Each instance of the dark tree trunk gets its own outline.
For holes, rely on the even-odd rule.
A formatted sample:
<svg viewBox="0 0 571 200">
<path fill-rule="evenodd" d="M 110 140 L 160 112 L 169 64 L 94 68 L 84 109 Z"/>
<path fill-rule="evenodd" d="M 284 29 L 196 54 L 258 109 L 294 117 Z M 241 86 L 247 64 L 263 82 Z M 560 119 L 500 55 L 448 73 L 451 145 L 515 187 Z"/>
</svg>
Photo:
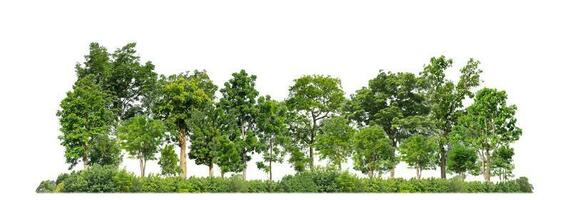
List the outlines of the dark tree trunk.
<svg viewBox="0 0 571 200">
<path fill-rule="evenodd" d="M 212 177 L 213 175 L 213 164 L 211 164 L 213 163 L 209 164 L 209 177 Z"/>
<path fill-rule="evenodd" d="M 443 145 L 442 147 L 441 145 L 440 150 L 440 175 L 442 179 L 446 179 L 446 175 L 447 159 L 447 152 Z"/>
</svg>

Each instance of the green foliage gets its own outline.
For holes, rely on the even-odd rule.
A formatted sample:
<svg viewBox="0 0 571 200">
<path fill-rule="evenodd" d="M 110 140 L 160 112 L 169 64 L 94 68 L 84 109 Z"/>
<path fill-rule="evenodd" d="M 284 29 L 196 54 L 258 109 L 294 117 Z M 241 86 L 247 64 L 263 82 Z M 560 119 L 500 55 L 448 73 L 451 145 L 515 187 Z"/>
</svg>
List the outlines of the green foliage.
<svg viewBox="0 0 571 200">
<path fill-rule="evenodd" d="M 255 152 L 259 152 L 258 147 L 259 144 L 256 135 L 254 128 L 256 124 L 256 113 L 257 115 L 256 99 L 259 94 L 255 87 L 256 75 L 250 75 L 244 70 L 239 70 L 241 72 L 233 73 L 231 79 L 224 83 L 224 87 L 220 90 L 222 97 L 219 102 L 220 108 L 224 110 L 225 114 L 228 115 L 226 123 L 226 131 L 230 134 L 229 138 L 238 149 L 241 155 L 241 162 L 235 166 L 229 167 L 231 171 L 245 171 L 247 164 L 246 164 L 251 158 L 251 153 Z"/>
<path fill-rule="evenodd" d="M 372 178 L 375 172 L 381 173 L 384 171 L 392 169 L 397 165 L 397 159 L 393 156 L 394 148 L 382 128 L 378 126 L 371 126 L 369 127 L 363 128 L 356 133 L 352 143 L 354 148 L 353 158 L 354 164 L 354 169 L 358 170 Z"/>
<path fill-rule="evenodd" d="M 223 127 L 224 113 L 221 109 L 215 107 L 215 105 L 211 105 L 198 112 L 196 112 L 192 118 L 193 128 L 192 126 L 193 133 L 190 137 L 192 142 L 189 153 L 189 158 L 195 160 L 196 165 L 205 165 L 209 167 L 209 172 L 212 173 L 212 169 L 215 163 L 220 162 L 217 160 L 224 152 L 222 147 L 230 142 L 227 135 L 222 130 Z"/>
<path fill-rule="evenodd" d="M 516 122 L 515 113 L 517 109 L 515 105 L 507 105 L 507 95 L 505 91 L 500 91 L 496 89 L 484 88 L 477 92 L 475 98 L 474 103 L 467 108 L 466 113 L 459 118 L 459 123 L 454 128 L 454 134 L 455 140 L 462 141 L 477 149 L 482 162 L 482 170 L 485 180 L 490 181 L 491 174 L 492 154 L 497 150 L 519 139 L 522 133 L 521 129 L 516 126 Z M 506 157 L 510 157 L 508 154 Z"/>
<path fill-rule="evenodd" d="M 423 192 L 431 192 L 435 193 L 446 192 L 501 192 L 505 193 L 532 192 L 533 187 L 524 176 L 514 180 L 496 183 L 482 182 L 466 182 L 459 178 L 447 179 L 430 178 L 426 179 L 412 179 L 408 180 L 400 178 L 392 179 L 370 178 L 360 178 L 349 173 L 319 168 L 313 171 L 308 171 L 286 176 L 279 182 L 256 180 L 246 181 L 241 176 L 237 175 L 228 178 L 212 177 L 199 178 L 193 177 L 187 179 L 179 177 L 163 177 L 152 175 L 145 177 L 137 177 L 130 173 L 113 167 L 96 165 L 87 169 L 58 177 L 59 181 L 43 181 L 38 188 L 38 192 L 49 192 L 53 191 L 60 192 L 144 192 L 161 193 L 184 192 L 198 193 L 241 192 L 323 192 L 372 192 L 377 193 L 398 192 L 402 193 Z M 63 190 L 52 189 L 62 184 Z"/>
<path fill-rule="evenodd" d="M 352 151 L 351 141 L 354 135 L 355 131 L 349 124 L 348 120 L 342 117 L 333 117 L 323 121 L 322 126 L 322 133 L 316 137 L 316 141 L 315 146 L 319 153 L 321 159 L 328 159 L 331 165 L 341 169 L 341 164 L 346 161 L 349 156 L 351 155 Z"/>
<path fill-rule="evenodd" d="M 265 96 L 258 98 L 258 114 L 256 120 L 258 131 L 258 136 L 260 143 L 259 148 L 263 153 L 262 157 L 263 161 L 257 163 L 257 167 L 263 170 L 268 173 L 272 181 L 272 163 L 282 163 L 286 153 L 285 147 L 290 141 L 286 134 L 287 132 L 287 107 L 282 103 L 271 99 L 270 96 Z"/>
<path fill-rule="evenodd" d="M 131 156 L 140 160 L 141 162 L 141 176 L 145 175 L 146 160 L 155 160 L 155 155 L 158 151 L 159 147 L 163 140 L 163 136 L 165 132 L 165 127 L 160 120 L 153 120 L 141 115 L 137 115 L 123 123 L 118 129 L 118 138 L 120 141 L 121 145 L 129 154 Z"/>
<path fill-rule="evenodd" d="M 404 161 L 410 166 L 416 168 L 417 172 L 417 178 L 420 178 L 422 170 L 431 169 L 435 166 L 438 158 L 438 147 L 435 138 L 429 136 L 419 135 L 414 135 L 404 140 L 399 149 L 401 154 L 400 158 Z"/>
<path fill-rule="evenodd" d="M 294 80 L 294 85 L 289 88 L 289 96 L 286 102 L 288 108 L 292 111 L 290 119 L 290 124 L 292 131 L 293 140 L 297 143 L 296 148 L 291 150 L 297 153 L 305 151 L 309 149 L 308 159 L 310 168 L 313 169 L 314 165 L 314 147 L 317 135 L 321 132 L 320 122 L 324 119 L 329 118 L 340 111 L 345 101 L 344 92 L 342 89 L 340 79 L 334 78 L 329 76 L 317 75 L 306 75 Z M 302 167 L 306 158 L 296 155 L 292 161 L 296 167 Z"/>
<path fill-rule="evenodd" d="M 161 174 L 167 176 L 174 176 L 179 175 L 180 171 L 180 167 L 179 169 L 178 164 L 179 161 L 175 151 L 173 145 L 166 145 L 161 151 L 161 155 L 158 163 L 161 167 Z"/>
<path fill-rule="evenodd" d="M 76 81 L 72 91 L 68 92 L 66 96 L 60 105 L 61 109 L 57 112 L 60 122 L 62 135 L 59 136 L 61 143 L 65 148 L 65 154 L 66 162 L 70 164 L 70 168 L 74 167 L 81 159 L 85 166 L 89 165 L 91 152 L 100 140 L 96 139 L 106 139 L 112 124 L 114 123 L 114 115 L 112 111 L 112 103 L 110 97 L 94 81 L 95 78 L 92 74 Z M 100 150 L 104 150 L 102 147 Z"/>
<path fill-rule="evenodd" d="M 120 145 L 116 138 L 111 135 L 102 134 L 95 136 L 92 140 L 92 146 L 90 149 L 89 157 L 89 161 L 90 165 L 107 165 L 118 166 L 122 162 L 122 158 Z"/>
<path fill-rule="evenodd" d="M 452 146 L 448 153 L 448 161 L 447 166 L 449 171 L 457 173 L 464 177 L 466 172 L 473 172 L 478 170 L 477 161 L 478 158 L 475 150 L 465 145 L 457 144 Z"/>
<path fill-rule="evenodd" d="M 49 180 L 45 180 L 40 183 L 40 184 L 36 189 L 36 193 L 50 193 L 55 192 L 56 185 L 55 181 Z"/>
<path fill-rule="evenodd" d="M 492 154 L 491 161 L 491 166 L 492 175 L 494 175 L 500 177 L 500 180 L 505 180 L 510 178 L 513 177 L 512 171 L 514 170 L 513 157 L 514 153 L 513 148 L 506 146 L 501 146 Z"/>
</svg>

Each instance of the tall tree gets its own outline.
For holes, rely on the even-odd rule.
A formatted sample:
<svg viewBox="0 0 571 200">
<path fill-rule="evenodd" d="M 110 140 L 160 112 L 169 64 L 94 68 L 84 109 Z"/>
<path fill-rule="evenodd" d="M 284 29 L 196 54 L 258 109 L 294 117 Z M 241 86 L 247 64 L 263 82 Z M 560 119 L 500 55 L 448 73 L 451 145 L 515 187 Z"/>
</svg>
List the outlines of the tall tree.
<svg viewBox="0 0 571 200">
<path fill-rule="evenodd" d="M 322 134 L 317 136 L 315 145 L 316 149 L 319 153 L 321 159 L 328 159 L 331 165 L 336 167 L 337 169 L 341 170 L 342 164 L 350 156 L 352 151 L 351 140 L 353 138 L 355 131 L 350 125 L 348 120 L 343 117 L 333 117 L 323 121 L 322 128 Z"/>
<path fill-rule="evenodd" d="M 179 166 L 176 164 L 180 161 L 178 159 L 173 145 L 165 145 L 161 150 L 161 155 L 158 163 L 160 167 L 161 165 L 161 174 L 167 176 L 176 176 L 180 174 L 181 170 Z"/>
<path fill-rule="evenodd" d="M 159 145 L 162 143 L 165 131 L 165 127 L 161 121 L 147 118 L 146 116 L 138 115 L 124 122 L 118 129 L 118 137 L 122 146 L 128 153 L 132 157 L 139 159 L 141 177 L 145 177 L 146 161 L 156 159 L 155 155 L 159 150 Z"/>
<path fill-rule="evenodd" d="M 295 132 L 295 139 L 301 144 L 299 147 L 301 151 L 309 148 L 309 163 L 310 169 L 314 168 L 314 147 L 317 135 L 321 130 L 321 121 L 330 117 L 339 112 L 345 100 L 344 93 L 342 89 L 340 80 L 329 76 L 317 75 L 306 75 L 294 80 L 294 85 L 289 88 L 289 96 L 286 101 L 288 108 L 296 112 L 295 115 L 302 117 L 295 121 L 299 131 Z"/>
<path fill-rule="evenodd" d="M 438 147 L 436 142 L 434 138 L 429 136 L 421 135 L 413 135 L 403 141 L 399 148 L 400 158 L 404 161 L 410 166 L 416 168 L 416 176 L 419 180 L 422 175 L 422 171 L 427 169 L 431 169 L 436 165 L 438 157 Z"/>
<path fill-rule="evenodd" d="M 435 134 L 439 139 L 440 158 L 439 161 L 441 178 L 446 178 L 447 154 L 450 147 L 449 135 L 453 127 L 457 122 L 458 115 L 464 109 L 463 102 L 467 97 L 472 98 L 473 94 L 472 90 L 480 84 L 480 75 L 481 71 L 478 67 L 479 61 L 471 59 L 467 62 L 465 66 L 460 69 L 461 74 L 458 82 L 454 82 L 446 78 L 446 70 L 452 67 L 453 61 L 443 56 L 431 58 L 429 64 L 424 66 L 424 68 L 420 75 L 424 95 L 430 108 L 430 112 L 429 116 L 437 128 Z"/>
<path fill-rule="evenodd" d="M 358 170 L 372 178 L 377 171 L 380 175 L 385 171 L 392 169 L 397 162 L 397 160 L 394 154 L 394 148 L 391 144 L 391 142 L 381 127 L 374 125 L 373 126 L 365 127 L 358 131 L 352 141 L 354 150 L 353 155 L 354 169 Z"/>
<path fill-rule="evenodd" d="M 391 144 L 396 151 L 398 144 L 405 138 L 411 135 L 411 129 L 403 129 L 395 124 L 400 121 L 400 124 L 410 124 L 413 122 L 421 121 L 419 117 L 428 114 L 428 109 L 425 105 L 423 96 L 420 92 L 421 89 L 419 80 L 414 74 L 402 72 L 396 73 L 387 72 L 380 70 L 378 75 L 369 81 L 368 86 L 361 89 L 351 96 L 351 100 L 345 108 L 347 110 L 349 118 L 357 122 L 362 126 L 380 125 L 391 141 Z M 390 175 L 394 178 L 395 172 L 393 167 Z"/>
<path fill-rule="evenodd" d="M 213 176 L 213 168 L 219 156 L 226 152 L 222 152 L 224 143 L 228 141 L 228 137 L 222 132 L 224 118 L 222 110 L 214 106 L 217 106 L 213 104 L 206 107 L 202 110 L 195 113 L 192 118 L 192 129 L 193 133 L 190 137 L 193 142 L 190 148 L 189 154 L 189 158 L 195 160 L 196 165 L 206 165 L 209 169 L 209 177 Z"/>
<path fill-rule="evenodd" d="M 460 138 L 472 146 L 477 149 L 482 165 L 483 176 L 486 181 L 490 181 L 491 173 L 492 155 L 502 147 L 508 145 L 513 142 L 518 140 L 522 133 L 521 129 L 516 126 L 516 122 L 515 113 L 517 109 L 515 105 L 507 105 L 507 95 L 505 91 L 498 91 L 497 89 L 483 88 L 477 92 L 473 104 L 469 106 L 464 114 L 459 118 L 458 123 L 454 128 L 454 138 Z"/>
<path fill-rule="evenodd" d="M 179 158 L 182 177 L 186 177 L 186 161 L 187 139 L 190 134 L 190 121 L 193 113 L 200 110 L 205 106 L 209 105 L 213 100 L 217 86 L 212 83 L 205 71 L 195 71 L 191 74 L 187 73 L 176 75 L 172 75 L 168 77 L 162 77 L 160 82 L 160 94 L 154 107 L 156 111 L 155 113 L 167 123 L 167 127 L 171 127 L 172 131 L 171 139 L 176 141 L 180 149 Z"/>
<path fill-rule="evenodd" d="M 73 87 L 72 91 L 68 92 L 66 96 L 62 101 L 60 105 L 61 109 L 57 112 L 60 122 L 63 135 L 59 136 L 61 143 L 65 148 L 65 152 L 66 162 L 70 164 L 70 169 L 74 166 L 81 160 L 85 168 L 91 164 L 90 159 L 90 154 L 94 140 L 101 135 L 105 135 L 109 132 L 110 126 L 114 121 L 114 115 L 111 108 L 112 104 L 110 97 L 95 83 L 93 74 L 78 80 Z"/>
<path fill-rule="evenodd" d="M 224 88 L 221 89 L 222 97 L 220 100 L 220 107 L 224 110 L 226 115 L 228 115 L 230 120 L 226 130 L 231 134 L 230 139 L 240 148 L 242 163 L 242 175 L 245 180 L 247 172 L 247 163 L 251 158 L 251 154 L 259 149 L 257 149 L 258 144 L 255 132 L 256 103 L 256 99 L 259 94 L 255 87 L 256 75 L 250 75 L 244 70 L 239 70 L 241 72 L 233 73 L 231 79 L 224 83 Z"/>
<path fill-rule="evenodd" d="M 260 143 L 260 148 L 263 153 L 262 156 L 263 161 L 257 162 L 257 167 L 264 170 L 265 172 L 269 174 L 269 180 L 271 181 L 273 177 L 273 163 L 281 163 L 286 154 L 285 147 L 288 139 L 286 134 L 288 130 L 286 125 L 287 115 L 287 107 L 283 103 L 273 100 L 269 96 L 263 96 L 258 99 L 258 108 L 259 112 L 256 119 L 256 122 L 258 130 L 258 136 Z"/>
</svg>

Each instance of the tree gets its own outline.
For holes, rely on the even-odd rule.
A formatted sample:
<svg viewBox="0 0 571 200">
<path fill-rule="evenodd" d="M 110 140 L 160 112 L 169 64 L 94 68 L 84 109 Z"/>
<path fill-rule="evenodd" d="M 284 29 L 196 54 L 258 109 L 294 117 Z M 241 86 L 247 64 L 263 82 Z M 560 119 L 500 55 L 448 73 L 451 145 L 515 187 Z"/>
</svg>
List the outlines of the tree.
<svg viewBox="0 0 571 200">
<path fill-rule="evenodd" d="M 448 153 L 447 164 L 447 169 L 460 175 L 464 179 L 466 176 L 466 172 L 478 172 L 477 160 L 478 158 L 475 150 L 465 145 L 457 144 L 452 146 Z"/>
<path fill-rule="evenodd" d="M 167 123 L 167 127 L 174 129 L 170 138 L 177 141 L 180 151 L 179 155 L 181 172 L 181 177 L 186 177 L 186 163 L 187 137 L 190 133 L 190 123 L 191 115 L 197 111 L 210 104 L 213 100 L 215 91 L 218 89 L 209 78 L 205 71 L 194 71 L 193 74 L 187 73 L 166 77 L 162 77 L 160 82 L 160 94 L 154 107 L 157 115 Z"/>
<path fill-rule="evenodd" d="M 397 162 L 397 161 L 393 153 L 394 149 L 389 138 L 386 135 L 383 129 L 378 126 L 375 125 L 363 128 L 358 131 L 353 139 L 353 145 L 354 151 L 353 153 L 354 169 L 366 174 L 372 178 L 375 172 L 379 172 L 379 176 L 383 172 L 394 168 Z"/>
<path fill-rule="evenodd" d="M 463 115 L 459 118 L 458 123 L 454 128 L 454 137 L 459 138 L 471 146 L 477 149 L 479 156 L 481 160 L 483 176 L 486 181 L 490 181 L 491 175 L 492 154 L 503 146 L 509 145 L 511 143 L 518 140 L 522 133 L 521 129 L 516 126 L 516 122 L 515 113 L 517 109 L 515 105 L 507 105 L 507 95 L 505 91 L 500 91 L 496 89 L 486 88 L 477 91 L 473 104 L 468 107 Z"/>
<path fill-rule="evenodd" d="M 119 166 L 122 161 L 121 148 L 119 143 L 116 138 L 111 135 L 107 133 L 108 134 L 101 134 L 96 136 L 92 139 L 91 146 L 89 154 L 89 162 L 91 166 L 96 165 L 106 166 L 107 165 L 115 166 L 115 167 Z"/>
<path fill-rule="evenodd" d="M 328 159 L 332 165 L 341 170 L 341 164 L 346 161 L 351 154 L 352 150 L 351 141 L 355 132 L 355 130 L 349 125 L 349 121 L 342 117 L 332 117 L 332 118 L 324 120 L 322 126 L 322 134 L 318 135 L 316 139 L 315 147 L 319 152 L 321 159 Z"/>
<path fill-rule="evenodd" d="M 162 142 L 165 131 L 165 127 L 161 121 L 147 118 L 146 116 L 138 115 L 124 122 L 118 129 L 118 137 L 123 148 L 127 151 L 130 156 L 137 158 L 140 162 L 140 167 L 141 177 L 145 177 L 146 161 L 155 159 L 155 154 L 159 151 L 159 146 Z"/>
<path fill-rule="evenodd" d="M 76 64 L 76 71 L 79 79 L 92 74 L 96 83 L 108 94 L 112 100 L 114 110 L 119 118 L 124 120 L 141 113 L 148 109 L 150 95 L 155 88 L 157 79 L 157 75 L 154 71 L 155 66 L 151 62 L 141 63 L 140 57 L 136 55 L 136 43 L 130 43 L 118 49 L 111 54 L 108 53 L 106 48 L 96 43 L 90 43 L 90 54 L 84 57 L 86 61 L 82 64 Z"/>
<path fill-rule="evenodd" d="M 61 143 L 65 148 L 65 152 L 66 162 L 70 164 L 70 168 L 76 165 L 81 158 L 85 169 L 90 163 L 90 153 L 92 150 L 95 139 L 105 136 L 110 131 L 110 126 L 114 121 L 114 115 L 111 107 L 112 103 L 109 97 L 94 81 L 94 76 L 90 75 L 78 80 L 73 87 L 72 91 L 68 92 L 60 105 L 61 109 L 57 113 L 61 126 L 61 131 L 63 135 L 59 136 Z"/>
<path fill-rule="evenodd" d="M 263 161 L 257 163 L 257 167 L 264 170 L 265 172 L 269 174 L 269 180 L 272 181 L 272 164 L 276 162 L 281 163 L 286 154 L 285 147 L 288 139 L 286 134 L 288 130 L 286 125 L 287 111 L 287 107 L 282 103 L 275 100 L 272 100 L 270 96 L 263 96 L 258 99 L 258 108 L 259 112 L 256 119 L 256 122 L 258 130 L 258 136 L 260 143 L 260 149 L 263 153 L 262 157 Z"/>
<path fill-rule="evenodd" d="M 180 161 L 178 159 L 173 145 L 166 145 L 165 147 L 161 149 L 161 155 L 158 163 L 161 167 L 161 173 L 162 175 L 171 176 L 176 176 L 180 174 L 181 170 L 181 168 L 176 164 Z"/>
<path fill-rule="evenodd" d="M 403 124 L 408 121 L 420 120 L 419 116 L 423 116 L 428 113 L 428 109 L 425 105 L 425 101 L 423 96 L 420 92 L 421 87 L 419 80 L 414 74 L 402 72 L 396 73 L 387 72 L 380 70 L 378 75 L 369 81 L 368 87 L 364 87 L 351 96 L 351 100 L 345 108 L 349 118 L 355 121 L 361 126 L 368 126 L 377 125 L 383 128 L 385 132 L 388 136 L 394 149 L 396 150 L 400 142 L 411 134 L 411 129 L 402 129 L 395 125 L 399 120 Z M 394 177 L 395 173 L 394 169 L 391 169 L 391 177 Z"/>
<path fill-rule="evenodd" d="M 438 147 L 435 139 L 429 136 L 419 135 L 413 135 L 403 141 L 399 148 L 400 154 L 401 159 L 406 162 L 410 166 L 416 168 L 416 176 L 419 180 L 422 175 L 422 170 L 431 169 L 435 166 L 438 158 Z"/>
<path fill-rule="evenodd" d="M 301 151 L 309 148 L 309 163 L 310 169 L 314 169 L 314 147 L 317 135 L 321 130 L 320 122 L 323 120 L 330 117 L 339 112 L 345 100 L 340 80 L 329 76 L 317 75 L 306 75 L 294 80 L 294 85 L 289 88 L 289 96 L 286 102 L 288 108 L 294 111 L 294 115 L 299 116 L 295 121 L 296 124 L 294 129 L 297 129 L 294 136 L 300 145 L 298 147 L 303 149 L 295 151 Z M 297 159 L 298 162 L 304 159 Z"/>
<path fill-rule="evenodd" d="M 512 172 L 514 168 L 513 159 L 514 151 L 512 150 L 514 149 L 507 146 L 502 146 L 496 150 L 492 155 L 491 162 L 491 171 L 492 175 L 498 176 L 500 179 L 500 181 L 510 179 L 508 178 L 514 177 L 513 176 Z"/>
<path fill-rule="evenodd" d="M 229 123 L 226 131 L 230 132 L 230 140 L 240 148 L 242 163 L 242 175 L 245 180 L 246 176 L 247 168 L 247 163 L 251 158 L 251 153 L 257 151 L 257 140 L 255 132 L 256 100 L 258 92 L 255 88 L 256 75 L 250 75 L 244 70 L 239 70 L 241 72 L 233 73 L 231 79 L 224 83 L 224 87 L 220 91 L 222 94 L 219 105 L 229 117 Z"/>
<path fill-rule="evenodd" d="M 189 154 L 189 158 L 195 160 L 196 165 L 207 165 L 209 169 L 209 177 L 213 176 L 213 168 L 219 156 L 225 152 L 222 151 L 224 143 L 228 142 L 227 136 L 222 132 L 224 118 L 222 110 L 213 105 L 209 105 L 203 111 L 198 111 L 193 115 L 192 120 L 193 127 L 192 128 L 193 133 L 190 137 L 193 142 L 190 148 Z"/>
<path fill-rule="evenodd" d="M 431 58 L 429 64 L 424 66 L 423 70 L 420 74 L 420 78 L 424 96 L 430 109 L 429 117 L 435 124 L 437 131 L 433 134 L 439 138 L 439 160 L 441 178 L 446 178 L 447 154 L 450 147 L 449 135 L 457 121 L 458 115 L 463 111 L 463 102 L 467 97 L 472 98 L 473 94 L 471 90 L 480 84 L 480 74 L 482 71 L 478 69 L 479 61 L 470 59 L 465 66 L 460 69 L 461 74 L 458 82 L 456 83 L 446 78 L 445 72 L 452 66 L 453 61 L 443 56 Z"/>
</svg>

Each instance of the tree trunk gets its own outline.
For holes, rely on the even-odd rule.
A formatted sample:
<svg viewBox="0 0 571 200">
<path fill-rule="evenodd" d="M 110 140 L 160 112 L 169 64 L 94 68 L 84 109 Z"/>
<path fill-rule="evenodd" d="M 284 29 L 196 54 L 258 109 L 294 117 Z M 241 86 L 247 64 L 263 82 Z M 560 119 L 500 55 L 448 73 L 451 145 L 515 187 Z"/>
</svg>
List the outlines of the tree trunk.
<svg viewBox="0 0 571 200">
<path fill-rule="evenodd" d="M 146 168 L 145 164 L 146 166 L 145 160 L 141 155 L 139 159 L 140 163 L 140 177 L 144 177 L 145 175 L 145 166 Z"/>
<path fill-rule="evenodd" d="M 390 178 L 394 178 L 395 176 L 395 172 L 396 174 L 395 169 L 396 167 L 390 170 Z"/>
<path fill-rule="evenodd" d="M 213 163 L 209 164 L 209 172 L 208 170 L 209 177 L 212 177 L 213 175 L 213 164 L 211 164 Z"/>
<path fill-rule="evenodd" d="M 310 152 L 310 170 L 313 171 L 314 167 L 314 151 L 312 146 L 311 145 L 309 150 L 310 150 L 309 154 Z"/>
<path fill-rule="evenodd" d="M 244 166 L 244 168 L 242 172 L 242 177 L 245 181 L 246 180 L 247 172 L 247 160 L 246 150 L 244 149 L 242 149 L 242 159 Z M 241 125 L 241 139 L 244 140 L 246 139 L 245 130 L 245 126 L 243 125 Z"/>
<path fill-rule="evenodd" d="M 221 178 L 225 178 L 224 177 L 225 172 L 221 170 L 220 175 L 221 173 Z"/>
<path fill-rule="evenodd" d="M 486 150 L 485 153 L 485 158 L 484 163 L 485 161 L 484 173 L 484 177 L 486 182 L 490 182 L 491 180 L 491 175 L 490 158 L 490 154 L 489 150 Z"/>
<path fill-rule="evenodd" d="M 440 175 L 442 179 L 446 179 L 447 173 L 446 175 L 447 159 L 447 152 L 443 145 L 442 147 L 441 145 L 440 152 Z"/>
<path fill-rule="evenodd" d="M 393 152 L 392 153 L 395 159 L 396 157 L 396 150 L 398 145 L 396 139 L 393 139 L 392 141 L 392 145 L 394 148 Z M 396 173 L 396 164 L 390 171 L 390 178 L 394 178 Z M 398 163 L 397 164 L 398 166 Z"/>
<path fill-rule="evenodd" d="M 178 141 L 179 139 L 180 153 L 179 157 L 180 161 L 180 166 L 181 172 L 180 176 L 186 178 L 187 176 L 186 157 L 186 135 L 185 130 L 184 128 L 180 128 L 179 131 L 179 136 Z"/>
<path fill-rule="evenodd" d="M 416 170 L 416 178 L 419 179 L 421 178 L 421 172 L 419 167 L 417 165 Z"/>
<path fill-rule="evenodd" d="M 368 177 L 372 179 L 374 175 L 374 174 L 373 170 L 369 170 L 368 173 Z"/>
<path fill-rule="evenodd" d="M 270 140 L 270 147 L 269 151 L 270 155 L 269 166 L 269 180 L 272 181 L 272 169 L 273 153 L 273 140 L 274 139 Z"/>
<path fill-rule="evenodd" d="M 85 169 L 87 169 L 89 164 L 88 157 L 88 149 L 86 144 L 84 144 L 83 147 L 84 151 L 82 156 L 82 160 L 84 168 Z"/>
</svg>

